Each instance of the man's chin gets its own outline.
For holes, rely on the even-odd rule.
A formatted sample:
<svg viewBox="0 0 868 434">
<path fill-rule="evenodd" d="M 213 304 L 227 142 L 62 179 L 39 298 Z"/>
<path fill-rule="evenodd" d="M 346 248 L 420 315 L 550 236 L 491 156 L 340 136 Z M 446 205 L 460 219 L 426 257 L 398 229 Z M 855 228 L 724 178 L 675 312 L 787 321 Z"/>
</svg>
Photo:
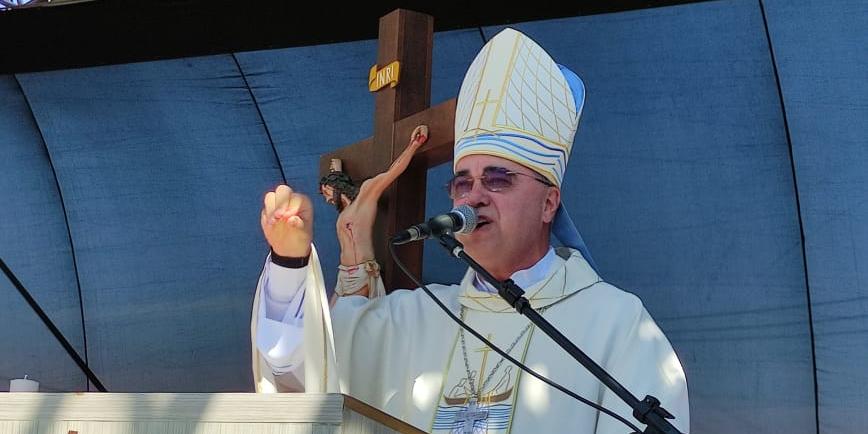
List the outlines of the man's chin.
<svg viewBox="0 0 868 434">
<path fill-rule="evenodd" d="M 464 245 L 464 249 L 466 253 L 475 259 L 479 258 L 483 260 L 497 255 L 497 249 L 490 239 L 480 239 L 474 236 L 478 234 L 469 235 L 464 235 L 457 239 Z"/>
</svg>

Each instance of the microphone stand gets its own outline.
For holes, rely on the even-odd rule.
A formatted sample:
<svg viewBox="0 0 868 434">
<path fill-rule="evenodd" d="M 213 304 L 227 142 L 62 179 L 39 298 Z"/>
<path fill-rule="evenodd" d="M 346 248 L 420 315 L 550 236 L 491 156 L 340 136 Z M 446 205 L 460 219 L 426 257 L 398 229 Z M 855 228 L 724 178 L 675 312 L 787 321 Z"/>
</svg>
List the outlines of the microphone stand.
<svg viewBox="0 0 868 434">
<path fill-rule="evenodd" d="M 519 313 L 525 316 L 534 324 L 550 337 L 568 353 L 633 409 L 633 416 L 639 421 L 647 425 L 644 434 L 681 434 L 667 419 L 674 419 L 673 415 L 660 406 L 660 401 L 655 397 L 648 395 L 641 401 L 619 383 L 601 367 L 584 353 L 535 310 L 531 306 L 528 300 L 524 296 L 524 291 L 510 279 L 502 282 L 496 279 L 471 257 L 464 252 L 463 245 L 449 233 L 444 233 L 438 237 L 440 244 L 454 256 L 465 261 L 481 276 L 493 285 L 498 290 L 498 294 Z"/>
</svg>

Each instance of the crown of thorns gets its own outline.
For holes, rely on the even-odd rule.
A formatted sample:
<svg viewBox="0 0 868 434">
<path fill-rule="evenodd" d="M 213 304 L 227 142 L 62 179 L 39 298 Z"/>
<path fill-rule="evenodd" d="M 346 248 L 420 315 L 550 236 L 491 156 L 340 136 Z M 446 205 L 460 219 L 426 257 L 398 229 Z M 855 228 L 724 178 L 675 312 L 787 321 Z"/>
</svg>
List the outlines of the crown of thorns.
<svg viewBox="0 0 868 434">
<path fill-rule="evenodd" d="M 332 187 L 335 191 L 336 196 L 338 197 L 342 194 L 346 195 L 352 202 L 358 196 L 359 189 L 355 184 L 350 176 L 344 172 L 340 171 L 333 171 L 321 178 L 319 184 L 322 186 L 327 185 Z"/>
</svg>

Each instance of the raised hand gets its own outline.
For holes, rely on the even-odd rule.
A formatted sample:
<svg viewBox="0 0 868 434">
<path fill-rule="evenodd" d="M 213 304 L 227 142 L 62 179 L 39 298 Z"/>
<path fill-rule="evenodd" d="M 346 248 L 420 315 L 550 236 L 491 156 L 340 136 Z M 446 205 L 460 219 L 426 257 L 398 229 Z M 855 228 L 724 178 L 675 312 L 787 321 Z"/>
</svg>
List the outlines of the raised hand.
<svg viewBox="0 0 868 434">
<path fill-rule="evenodd" d="M 272 248 L 278 255 L 290 257 L 304 257 L 310 254 L 313 231 L 313 209 L 311 201 L 306 195 L 295 192 L 289 187 L 285 185 L 280 185 L 273 191 L 266 193 L 261 216 L 261 224 L 264 236 Z"/>
</svg>

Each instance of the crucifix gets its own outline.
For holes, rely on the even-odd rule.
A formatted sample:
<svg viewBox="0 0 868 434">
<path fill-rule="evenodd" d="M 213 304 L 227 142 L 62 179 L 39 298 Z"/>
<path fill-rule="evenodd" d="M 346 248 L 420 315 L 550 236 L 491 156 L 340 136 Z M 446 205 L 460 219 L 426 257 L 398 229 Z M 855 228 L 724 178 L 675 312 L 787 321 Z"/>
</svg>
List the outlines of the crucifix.
<svg viewBox="0 0 868 434">
<path fill-rule="evenodd" d="M 462 434 L 473 434 L 476 422 L 481 421 L 485 421 L 488 417 L 488 410 L 480 409 L 476 399 L 472 398 L 469 402 L 467 408 L 459 411 L 456 415 L 455 422 L 462 422 L 461 431 Z"/>
<path fill-rule="evenodd" d="M 372 92 L 375 86 L 383 86 L 375 92 L 374 135 L 322 156 L 320 160 L 320 177 L 329 174 L 332 159 L 341 159 L 343 170 L 359 184 L 366 179 L 387 170 L 392 162 L 407 146 L 407 139 L 417 125 L 429 126 L 429 140 L 416 153 L 410 166 L 385 192 L 379 201 L 374 231 L 375 255 L 382 265 L 381 275 L 387 289 L 414 288 L 413 282 L 401 272 L 391 259 L 388 248 L 388 239 L 398 231 L 424 220 L 427 169 L 452 160 L 454 134 L 455 98 L 430 108 L 430 98 L 433 40 L 433 16 L 411 11 L 398 9 L 380 18 L 377 64 L 371 70 Z M 421 278 L 423 244 L 419 242 L 398 247 L 396 251 L 399 257 L 412 273 Z"/>
</svg>

